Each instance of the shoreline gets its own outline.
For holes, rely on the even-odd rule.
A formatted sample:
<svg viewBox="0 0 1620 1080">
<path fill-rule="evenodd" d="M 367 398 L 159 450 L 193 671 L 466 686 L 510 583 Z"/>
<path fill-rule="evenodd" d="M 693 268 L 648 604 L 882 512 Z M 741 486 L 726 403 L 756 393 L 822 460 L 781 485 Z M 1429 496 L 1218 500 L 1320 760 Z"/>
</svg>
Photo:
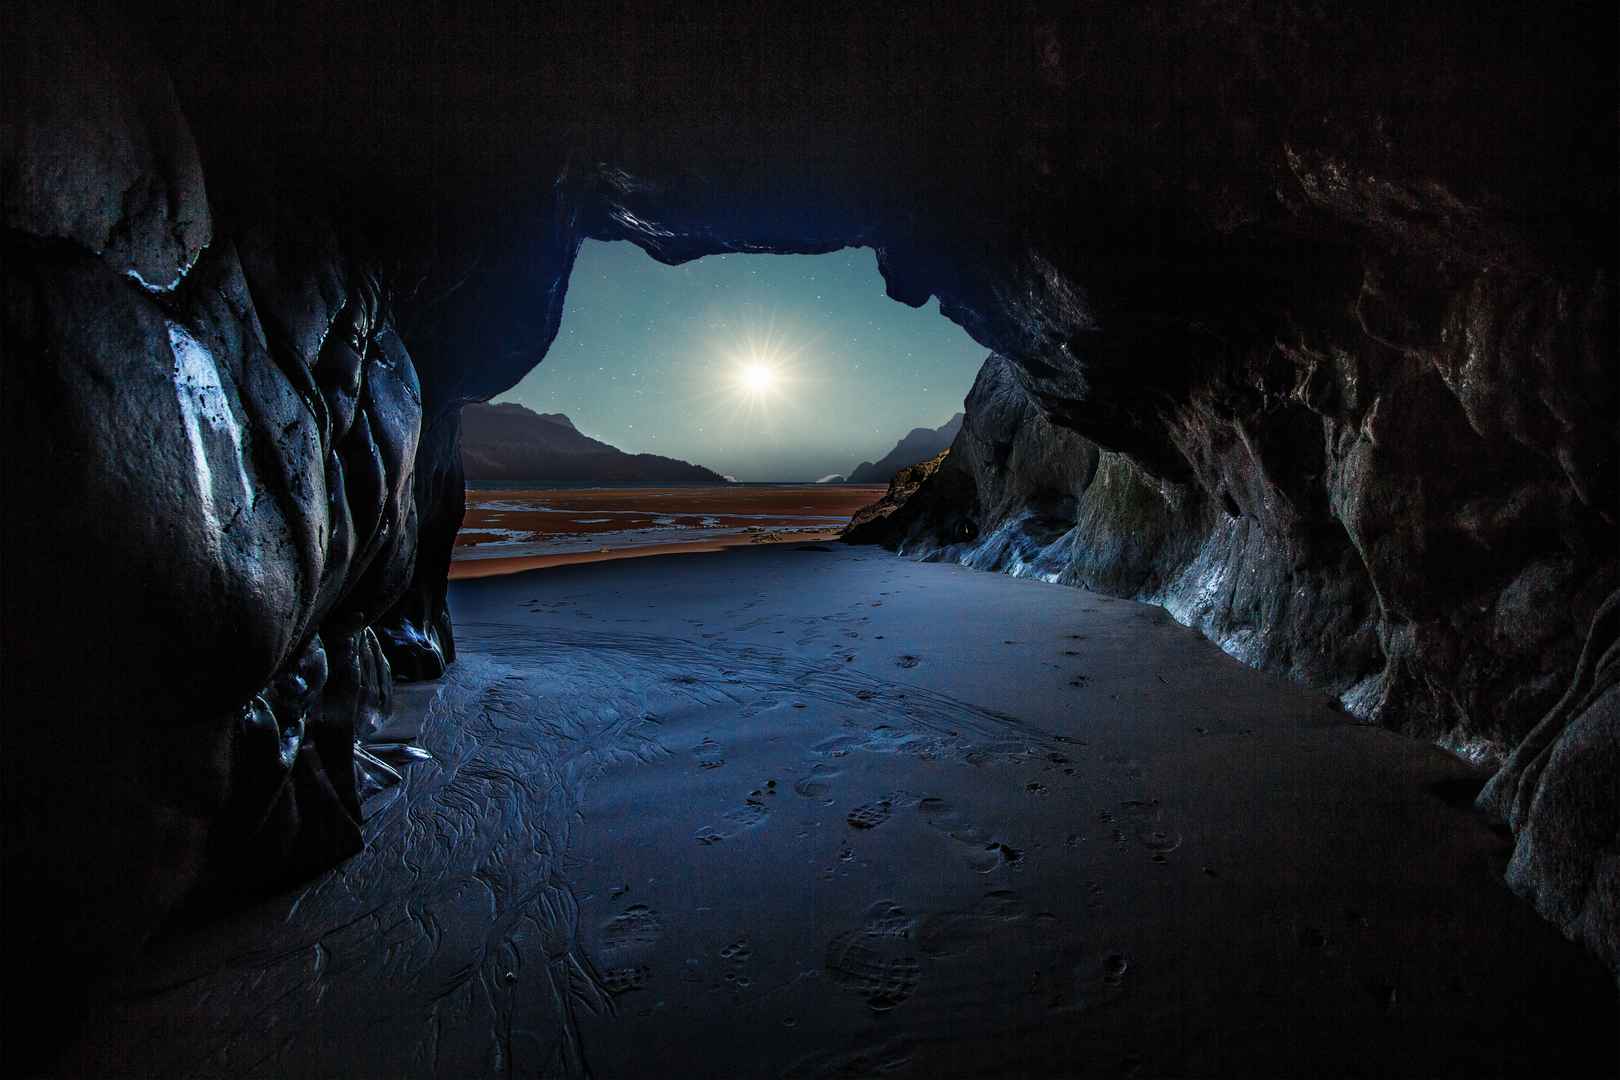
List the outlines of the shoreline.
<svg viewBox="0 0 1620 1080">
<path fill-rule="evenodd" d="M 656 556 L 715 553 L 737 548 L 761 548 L 800 543 L 824 543 L 837 540 L 841 536 L 843 528 L 817 532 L 799 533 L 776 540 L 757 540 L 758 534 L 742 534 L 703 541 L 692 541 L 544 555 L 510 556 L 452 560 L 448 576 L 450 581 L 474 580 L 518 574 L 529 571 Z"/>
<path fill-rule="evenodd" d="M 449 580 L 473 580 L 535 570 L 661 555 L 690 554 L 785 543 L 824 542 L 838 538 L 857 512 L 879 498 L 885 489 L 867 485 L 772 484 L 751 487 L 698 485 L 579 488 L 509 487 L 468 491 L 468 506 L 453 549 Z"/>
</svg>

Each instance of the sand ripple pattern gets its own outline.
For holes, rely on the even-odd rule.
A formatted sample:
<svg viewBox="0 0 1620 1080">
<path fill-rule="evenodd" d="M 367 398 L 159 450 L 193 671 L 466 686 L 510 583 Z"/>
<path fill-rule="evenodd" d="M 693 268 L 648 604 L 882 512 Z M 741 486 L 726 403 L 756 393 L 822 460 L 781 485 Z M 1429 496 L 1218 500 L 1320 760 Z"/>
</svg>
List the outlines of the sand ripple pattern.
<svg viewBox="0 0 1620 1080">
<path fill-rule="evenodd" d="M 419 741 L 434 759 L 408 766 L 404 782 L 368 803 L 366 850 L 310 884 L 206 927 L 112 993 L 117 1003 L 98 1014 L 86 1039 L 87 1065 L 114 1076 L 136 1062 L 143 1074 L 232 1080 L 291 1075 L 589 1075 L 576 1023 L 582 1012 L 605 1013 L 644 976 L 632 954 L 660 930 L 657 913 L 627 908 L 605 937 L 622 955 L 605 955 L 600 969 L 580 946 L 577 900 L 561 865 L 587 784 L 607 763 L 654 760 L 671 752 L 656 742 L 657 716 L 682 709 L 745 708 L 769 696 L 837 710 L 854 720 L 846 743 L 827 751 L 944 755 L 982 765 L 1058 749 L 1055 738 L 1009 718 L 912 686 L 898 702 L 881 681 L 852 670 L 812 664 L 769 649 L 575 630 L 537 637 L 533 626 L 472 623 L 457 627 L 463 656 L 433 690 Z M 824 965 L 834 984 L 861 995 L 875 1012 L 897 1008 L 915 989 L 919 967 L 910 933 L 896 934 L 893 912 L 832 941 Z M 871 830 L 894 809 L 882 801 L 851 811 L 850 826 Z M 796 783 L 799 795 L 819 797 L 834 767 Z M 742 829 L 761 813 L 748 802 L 725 826 Z M 378 1034 L 334 1043 L 319 1034 L 339 1028 Z M 721 759 L 702 746 L 699 764 Z M 97 1045 L 118 1060 L 95 1061 Z"/>
</svg>

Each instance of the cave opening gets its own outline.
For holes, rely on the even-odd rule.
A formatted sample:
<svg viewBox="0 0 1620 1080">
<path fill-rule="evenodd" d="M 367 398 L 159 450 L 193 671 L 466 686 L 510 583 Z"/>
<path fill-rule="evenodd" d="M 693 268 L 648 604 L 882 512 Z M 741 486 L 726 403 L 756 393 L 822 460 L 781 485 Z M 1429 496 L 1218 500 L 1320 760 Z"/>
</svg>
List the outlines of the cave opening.
<svg viewBox="0 0 1620 1080">
<path fill-rule="evenodd" d="M 557 334 L 543 362 L 485 406 L 469 406 L 461 416 L 461 460 L 469 489 L 467 511 L 456 537 L 451 577 L 560 564 L 569 558 L 705 550 L 728 544 L 833 540 L 856 512 L 878 500 L 895 473 L 940 455 L 957 435 L 962 399 L 984 361 L 984 349 L 939 314 L 937 301 L 916 309 L 890 300 L 871 251 L 852 248 L 821 255 L 714 254 L 672 267 L 651 259 L 632 244 L 586 240 L 574 262 Z"/>
</svg>

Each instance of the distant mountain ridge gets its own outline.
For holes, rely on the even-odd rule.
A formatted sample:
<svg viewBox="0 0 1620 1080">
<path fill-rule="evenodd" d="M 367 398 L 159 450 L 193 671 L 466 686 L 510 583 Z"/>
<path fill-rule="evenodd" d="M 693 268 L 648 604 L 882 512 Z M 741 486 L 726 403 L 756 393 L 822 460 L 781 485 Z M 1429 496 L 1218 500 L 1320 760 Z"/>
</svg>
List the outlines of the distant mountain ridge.
<svg viewBox="0 0 1620 1080">
<path fill-rule="evenodd" d="M 539 414 L 517 403 L 467 405 L 462 412 L 462 459 L 467 481 L 484 483 L 563 482 L 726 482 L 722 476 L 706 468 L 676 459 L 650 454 L 628 454 L 611 445 L 583 435 L 564 413 Z"/>
<path fill-rule="evenodd" d="M 938 429 L 914 428 L 898 442 L 892 451 L 877 462 L 862 462 L 849 473 L 847 482 L 857 484 L 886 484 L 903 468 L 927 461 L 951 446 L 963 423 L 964 413 L 958 412 Z"/>
</svg>

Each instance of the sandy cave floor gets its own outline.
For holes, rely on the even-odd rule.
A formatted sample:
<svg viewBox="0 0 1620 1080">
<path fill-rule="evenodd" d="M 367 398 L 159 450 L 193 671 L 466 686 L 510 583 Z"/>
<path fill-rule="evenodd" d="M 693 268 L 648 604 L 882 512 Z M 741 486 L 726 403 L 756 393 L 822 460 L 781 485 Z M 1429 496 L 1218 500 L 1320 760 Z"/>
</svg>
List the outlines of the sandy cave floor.
<svg viewBox="0 0 1620 1080">
<path fill-rule="evenodd" d="M 1438 749 L 1355 723 L 1323 696 L 1245 668 L 1155 607 L 836 545 L 783 545 L 575 566 L 452 585 L 460 658 L 443 682 L 401 688 L 397 725 L 434 755 L 368 804 L 367 850 L 317 881 L 156 945 L 139 970 L 107 983 L 65 1075 L 258 1076 L 879 1076 L 1554 1075 L 1615 1056 L 1616 989 L 1608 974 L 1499 884 L 1509 842 L 1468 808 L 1483 775 Z"/>
</svg>

